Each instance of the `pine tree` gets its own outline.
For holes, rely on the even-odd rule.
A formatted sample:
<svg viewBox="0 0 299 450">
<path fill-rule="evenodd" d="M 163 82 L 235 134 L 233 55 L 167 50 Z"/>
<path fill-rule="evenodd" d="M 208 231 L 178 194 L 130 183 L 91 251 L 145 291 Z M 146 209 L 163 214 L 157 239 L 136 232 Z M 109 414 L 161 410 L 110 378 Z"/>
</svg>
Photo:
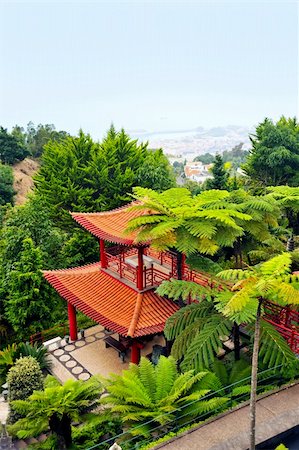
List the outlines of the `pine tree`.
<svg viewBox="0 0 299 450">
<path fill-rule="evenodd" d="M 20 259 L 9 273 L 5 281 L 8 295 L 5 305 L 5 314 L 7 319 L 19 337 L 25 337 L 43 329 L 47 325 L 52 312 L 53 304 L 51 289 L 46 287 L 47 283 L 45 281 L 41 271 L 43 264 L 42 254 L 39 248 L 34 246 L 32 239 L 26 238 L 23 242 L 23 248 L 20 254 Z"/>
<path fill-rule="evenodd" d="M 221 156 L 217 154 L 212 168 L 211 170 L 213 177 L 214 178 L 206 180 L 207 189 L 211 189 L 226 190 L 228 189 L 228 179 L 229 175 L 228 173 L 224 168 L 224 164 L 223 160 Z"/>
</svg>

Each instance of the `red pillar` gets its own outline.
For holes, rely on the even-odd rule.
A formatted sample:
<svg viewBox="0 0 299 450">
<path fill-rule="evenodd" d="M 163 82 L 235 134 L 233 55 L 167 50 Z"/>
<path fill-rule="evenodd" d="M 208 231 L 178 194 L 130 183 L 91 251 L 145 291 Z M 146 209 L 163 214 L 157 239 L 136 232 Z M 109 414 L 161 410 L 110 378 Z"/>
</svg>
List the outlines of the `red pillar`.
<svg viewBox="0 0 299 450">
<path fill-rule="evenodd" d="M 143 256 L 144 248 L 142 247 L 138 247 L 138 259 L 137 278 L 137 288 L 140 290 L 144 289 L 143 288 Z"/>
<path fill-rule="evenodd" d="M 137 341 L 133 341 L 133 343 L 131 347 L 131 362 L 135 364 L 138 364 L 140 360 L 140 346 Z"/>
<path fill-rule="evenodd" d="M 183 252 L 182 257 L 182 271 L 181 269 L 182 274 L 182 278 L 184 281 L 185 271 L 186 256 Z"/>
<path fill-rule="evenodd" d="M 101 266 L 103 269 L 107 268 L 107 260 L 105 248 L 105 241 L 103 239 L 99 239 L 100 247 L 100 256 Z"/>
<path fill-rule="evenodd" d="M 68 301 L 68 312 L 69 326 L 70 338 L 72 341 L 77 340 L 77 328 L 76 311 L 75 307 L 70 303 Z"/>
</svg>

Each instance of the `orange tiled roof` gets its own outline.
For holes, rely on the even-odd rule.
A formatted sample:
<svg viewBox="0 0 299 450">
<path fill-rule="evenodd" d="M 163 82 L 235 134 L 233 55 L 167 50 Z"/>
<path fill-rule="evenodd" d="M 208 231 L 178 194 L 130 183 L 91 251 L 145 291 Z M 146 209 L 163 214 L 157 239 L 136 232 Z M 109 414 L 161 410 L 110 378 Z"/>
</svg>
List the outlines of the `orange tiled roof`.
<svg viewBox="0 0 299 450">
<path fill-rule="evenodd" d="M 48 271 L 44 271 L 44 276 L 60 295 L 89 317 L 113 331 L 124 336 L 137 337 L 151 334 L 163 331 L 165 322 L 178 308 L 174 303 L 159 296 L 151 290 L 139 293 L 132 288 L 124 284 L 101 270 L 99 263 L 89 265 L 72 269 Z"/>
<path fill-rule="evenodd" d="M 129 208 L 135 203 L 131 203 L 124 206 L 124 207 L 105 212 L 91 213 L 71 213 L 72 217 L 82 226 L 95 236 L 111 242 L 127 245 L 131 245 L 136 237 L 136 233 L 124 234 L 124 230 L 126 229 L 128 222 L 132 219 L 145 214 L 146 213 L 137 210 L 133 211 L 129 211 Z"/>
</svg>

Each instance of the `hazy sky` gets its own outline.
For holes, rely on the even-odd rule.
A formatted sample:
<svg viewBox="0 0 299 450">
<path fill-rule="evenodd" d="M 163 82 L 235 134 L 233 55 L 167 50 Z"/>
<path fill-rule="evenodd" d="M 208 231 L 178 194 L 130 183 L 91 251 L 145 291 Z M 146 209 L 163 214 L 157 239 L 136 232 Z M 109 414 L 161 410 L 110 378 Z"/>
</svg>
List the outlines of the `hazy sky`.
<svg viewBox="0 0 299 450">
<path fill-rule="evenodd" d="M 267 116 L 277 119 L 281 114 L 292 116 L 297 115 L 298 99 L 298 5 L 294 2 L 208 2 L 149 1 L 46 2 L 0 1 L 1 68 L 0 73 L 0 124 L 9 128 L 15 124 L 25 125 L 30 119 L 35 123 L 54 123 L 56 127 L 75 133 L 80 127 L 99 138 L 112 120 L 117 127 L 123 126 L 127 129 L 163 130 L 232 124 L 252 126 Z"/>
</svg>

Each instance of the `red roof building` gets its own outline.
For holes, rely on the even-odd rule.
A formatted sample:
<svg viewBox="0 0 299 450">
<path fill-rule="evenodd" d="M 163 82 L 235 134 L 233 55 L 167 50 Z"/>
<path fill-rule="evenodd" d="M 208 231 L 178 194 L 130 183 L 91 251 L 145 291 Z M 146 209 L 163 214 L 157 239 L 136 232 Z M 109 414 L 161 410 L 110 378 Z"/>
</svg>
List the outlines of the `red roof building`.
<svg viewBox="0 0 299 450">
<path fill-rule="evenodd" d="M 100 240 L 100 262 L 77 268 L 61 270 L 44 271 L 45 278 L 68 303 L 68 310 L 71 340 L 77 340 L 76 310 L 80 311 L 109 330 L 118 334 L 122 337 L 129 339 L 132 352 L 132 362 L 138 362 L 139 357 L 140 339 L 145 336 L 155 334 L 163 331 L 166 320 L 179 308 L 175 303 L 159 296 L 155 293 L 155 288 L 164 280 L 175 276 L 176 272 L 175 260 L 171 254 L 158 254 L 149 250 L 148 245 L 133 244 L 137 234 L 123 234 L 130 220 L 145 213 L 138 210 L 132 210 L 132 204 L 108 212 L 92 213 L 71 213 L 72 217 L 82 226 Z M 105 248 L 105 241 L 118 244 L 114 247 Z"/>
</svg>

